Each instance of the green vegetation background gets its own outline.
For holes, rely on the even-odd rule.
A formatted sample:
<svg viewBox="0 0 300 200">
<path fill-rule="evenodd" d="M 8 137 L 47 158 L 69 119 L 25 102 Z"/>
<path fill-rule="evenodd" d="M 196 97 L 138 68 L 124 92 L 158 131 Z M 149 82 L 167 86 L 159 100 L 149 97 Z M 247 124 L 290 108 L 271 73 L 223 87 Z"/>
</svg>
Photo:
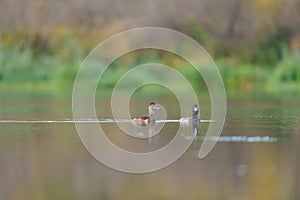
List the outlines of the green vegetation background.
<svg viewBox="0 0 300 200">
<path fill-rule="evenodd" d="M 51 88 L 63 88 L 72 86 L 77 70 L 84 58 L 92 48 L 91 46 L 92 42 L 83 45 L 80 41 L 80 37 L 72 34 L 72 30 L 59 34 L 54 40 L 47 38 L 42 38 L 34 33 L 19 33 L 15 32 L 2 34 L 0 46 L 0 87 L 14 87 L 50 89 Z M 266 51 L 261 51 L 259 46 L 254 47 L 253 51 L 260 51 L 255 55 L 244 56 L 249 49 L 241 50 L 238 54 L 234 54 L 230 56 L 218 56 L 215 51 L 211 52 L 218 67 L 222 75 L 226 88 L 228 92 L 234 92 L 238 91 L 242 92 L 265 91 L 279 93 L 285 92 L 292 93 L 299 91 L 300 87 L 300 57 L 290 50 L 283 40 L 280 47 L 281 57 L 272 56 L 274 49 L 272 42 Z M 194 85 L 198 85 L 203 87 L 203 83 L 192 68 L 186 66 L 187 64 L 174 56 L 153 51 L 147 52 L 137 52 L 123 57 L 113 63 L 103 83 L 105 88 L 112 88 L 118 77 L 123 74 L 128 67 L 148 62 L 152 62 L 156 61 L 165 63 L 182 70 L 183 74 L 187 75 Z"/>
<path fill-rule="evenodd" d="M 300 93 L 300 58 L 299 54 L 300 42 L 296 42 L 296 48 L 294 48 L 291 39 L 295 33 L 299 32 L 297 24 L 300 18 L 299 16 L 286 17 L 286 21 L 275 20 L 269 27 L 276 27 L 269 31 L 262 28 L 263 34 L 258 29 L 257 34 L 249 36 L 242 20 L 247 14 L 241 13 L 241 1 L 232 1 L 232 8 L 228 8 L 228 25 L 224 34 L 218 35 L 211 22 L 206 22 L 194 12 L 192 16 L 186 17 L 179 23 L 172 18 L 159 25 L 180 31 L 190 36 L 204 46 L 218 66 L 223 78 L 227 92 L 232 93 L 241 92 L 245 93 L 258 92 L 271 93 L 281 95 L 282 93 L 293 94 Z M 95 20 L 104 16 L 88 15 L 78 23 L 53 23 L 50 29 L 37 29 L 27 24 L 18 23 L 11 26 L 2 24 L 8 21 L 2 14 L 0 22 L 0 89 L 20 88 L 25 89 L 62 89 L 72 87 L 77 70 L 85 57 L 93 47 L 110 35 L 119 31 L 128 29 L 121 25 L 105 27 L 108 23 L 115 24 L 117 20 L 113 18 L 106 23 L 96 24 Z M 198 74 L 182 60 L 170 54 L 150 50 L 128 54 L 120 58 L 113 63 L 106 75 L 102 83 L 105 88 L 112 88 L 117 79 L 131 66 L 158 61 L 178 69 L 189 78 L 194 86 L 206 88 Z M 290 9 L 300 9 L 298 8 L 285 8 L 281 7 L 285 2 L 279 0 L 273 1 L 243 1 L 244 7 L 254 4 L 252 12 L 262 17 L 256 20 L 266 20 L 270 17 L 278 15 L 278 11 L 283 10 L 288 13 Z M 32 5 L 38 5 L 45 8 L 49 7 L 49 1 L 32 1 Z M 207 1 L 207 5 L 214 5 L 215 1 Z M 195 1 L 187 1 L 183 6 Z M 243 26 L 246 31 L 239 31 Z M 131 2 L 131 7 L 136 4 Z M 252 39 L 245 40 L 248 36 Z M 119 19 L 119 25 L 123 21 Z M 91 25 L 90 21 L 95 22 Z M 293 23 L 290 19 L 294 19 Z"/>
</svg>

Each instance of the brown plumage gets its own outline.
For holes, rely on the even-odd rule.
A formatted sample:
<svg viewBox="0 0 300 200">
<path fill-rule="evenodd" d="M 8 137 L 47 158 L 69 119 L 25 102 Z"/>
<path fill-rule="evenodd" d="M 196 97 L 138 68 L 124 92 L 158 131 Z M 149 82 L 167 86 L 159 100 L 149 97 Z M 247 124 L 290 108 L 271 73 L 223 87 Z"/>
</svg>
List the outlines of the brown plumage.
<svg viewBox="0 0 300 200">
<path fill-rule="evenodd" d="M 146 126 L 150 124 L 151 123 L 155 123 L 155 114 L 154 110 L 158 110 L 159 109 L 154 102 L 151 102 L 148 107 L 149 113 L 149 115 L 147 116 L 144 115 L 144 116 L 133 117 L 132 119 L 132 123 L 135 125 L 140 126 Z"/>
</svg>

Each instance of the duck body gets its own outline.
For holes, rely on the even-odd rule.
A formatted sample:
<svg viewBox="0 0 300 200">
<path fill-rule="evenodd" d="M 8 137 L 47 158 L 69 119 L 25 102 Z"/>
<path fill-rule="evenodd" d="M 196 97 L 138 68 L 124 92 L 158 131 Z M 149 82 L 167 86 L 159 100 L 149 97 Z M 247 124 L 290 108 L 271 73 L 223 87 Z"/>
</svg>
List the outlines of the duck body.
<svg viewBox="0 0 300 200">
<path fill-rule="evenodd" d="M 140 117 L 136 117 L 132 118 L 133 125 L 134 124 L 140 126 L 146 126 L 151 123 L 149 122 L 151 121 L 149 116 L 138 116 Z"/>
<path fill-rule="evenodd" d="M 192 107 L 192 116 L 190 117 L 186 117 L 179 119 L 179 122 L 182 123 L 186 124 L 194 122 L 198 122 L 199 120 L 198 116 L 199 114 L 199 108 L 197 104 L 194 104 Z"/>
<path fill-rule="evenodd" d="M 141 126 L 146 126 L 152 123 L 153 125 L 155 122 L 155 114 L 154 110 L 158 110 L 159 109 L 154 102 L 151 102 L 148 107 L 149 113 L 149 114 L 147 117 L 146 115 L 135 117 L 132 118 L 132 122 L 134 125 Z"/>
</svg>

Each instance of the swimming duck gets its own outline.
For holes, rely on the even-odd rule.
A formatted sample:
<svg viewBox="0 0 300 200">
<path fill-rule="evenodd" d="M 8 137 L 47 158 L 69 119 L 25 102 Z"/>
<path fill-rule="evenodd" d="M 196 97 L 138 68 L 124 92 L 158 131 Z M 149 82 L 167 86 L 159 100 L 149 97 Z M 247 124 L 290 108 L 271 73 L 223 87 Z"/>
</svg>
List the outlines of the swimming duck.
<svg viewBox="0 0 300 200">
<path fill-rule="evenodd" d="M 155 123 L 155 114 L 154 110 L 158 110 L 159 109 L 154 102 L 151 102 L 148 107 L 149 113 L 149 115 L 148 116 L 144 116 L 134 117 L 132 119 L 132 123 L 135 125 L 141 126 L 145 126 L 151 123 Z"/>
<path fill-rule="evenodd" d="M 192 107 L 192 117 L 185 117 L 180 119 L 179 122 L 182 123 L 186 123 L 195 122 L 199 120 L 198 116 L 199 112 L 199 108 L 197 104 L 194 104 Z"/>
</svg>

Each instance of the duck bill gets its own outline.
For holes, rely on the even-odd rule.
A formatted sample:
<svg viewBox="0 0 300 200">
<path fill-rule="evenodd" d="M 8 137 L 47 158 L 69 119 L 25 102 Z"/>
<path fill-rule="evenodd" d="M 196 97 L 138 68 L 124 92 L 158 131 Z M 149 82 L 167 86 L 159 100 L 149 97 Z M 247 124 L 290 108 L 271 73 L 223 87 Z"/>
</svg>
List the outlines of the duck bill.
<svg viewBox="0 0 300 200">
<path fill-rule="evenodd" d="M 156 106 L 152 109 L 157 110 L 161 109 L 160 108 Z"/>
</svg>

